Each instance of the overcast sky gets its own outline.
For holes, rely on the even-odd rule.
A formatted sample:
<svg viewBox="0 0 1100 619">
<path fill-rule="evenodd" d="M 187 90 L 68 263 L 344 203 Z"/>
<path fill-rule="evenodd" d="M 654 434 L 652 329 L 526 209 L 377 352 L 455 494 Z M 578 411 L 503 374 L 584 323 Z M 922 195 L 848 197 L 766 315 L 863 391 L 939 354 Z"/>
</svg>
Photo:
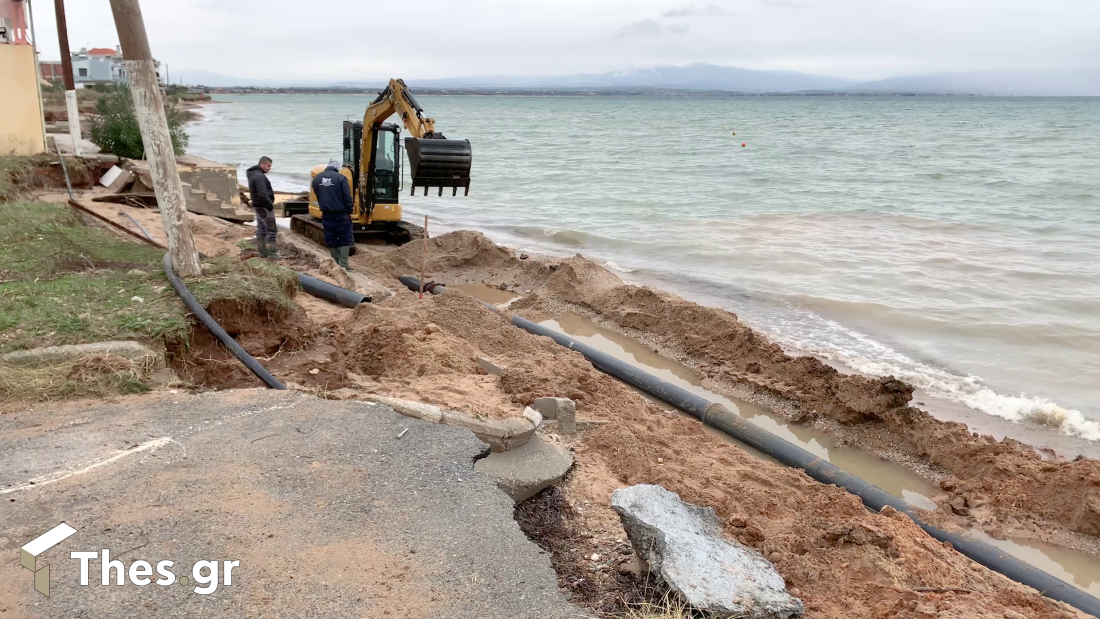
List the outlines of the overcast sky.
<svg viewBox="0 0 1100 619">
<path fill-rule="evenodd" d="M 561 75 L 702 62 L 755 69 L 793 70 L 863 80 L 922 73 L 995 69 L 1079 71 L 1100 69 L 1100 0 L 523 0 L 423 0 L 387 3 L 370 0 L 141 0 L 154 55 L 173 70 L 199 69 L 245 79 L 364 81 L 392 76 L 416 79 L 494 75 Z M 115 47 L 117 40 L 108 0 L 67 0 L 70 44 L 75 51 L 82 47 Z M 32 0 L 43 59 L 59 59 L 53 1 Z"/>
</svg>

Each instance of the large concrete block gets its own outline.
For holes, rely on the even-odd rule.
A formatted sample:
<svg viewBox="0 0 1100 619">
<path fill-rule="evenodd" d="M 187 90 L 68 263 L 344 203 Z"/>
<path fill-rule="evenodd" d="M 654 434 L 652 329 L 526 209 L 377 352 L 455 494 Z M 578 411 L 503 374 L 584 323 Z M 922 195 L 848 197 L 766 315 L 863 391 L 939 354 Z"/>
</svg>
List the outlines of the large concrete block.
<svg viewBox="0 0 1100 619">
<path fill-rule="evenodd" d="M 723 617 L 729 616 L 756 619 L 786 619 L 802 616 L 803 602 L 787 593 L 783 579 L 772 564 L 755 550 L 723 536 L 720 522 L 713 509 L 684 502 L 676 494 L 656 485 L 636 485 L 613 492 L 611 504 L 617 512 L 637 554 L 648 561 L 650 569 L 694 608 Z"/>
</svg>

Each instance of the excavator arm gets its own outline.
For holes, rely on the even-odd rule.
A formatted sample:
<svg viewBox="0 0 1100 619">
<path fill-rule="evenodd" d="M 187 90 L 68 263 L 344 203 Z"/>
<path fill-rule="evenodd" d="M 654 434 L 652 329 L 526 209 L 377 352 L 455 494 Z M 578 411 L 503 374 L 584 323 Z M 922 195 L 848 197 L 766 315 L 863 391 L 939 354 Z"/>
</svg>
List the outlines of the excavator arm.
<svg viewBox="0 0 1100 619">
<path fill-rule="evenodd" d="M 413 193 L 417 187 L 423 187 L 426 195 L 429 187 L 438 187 L 441 196 L 444 187 L 451 187 L 455 196 L 459 187 L 465 188 L 465 195 L 469 194 L 470 171 L 472 160 L 472 151 L 468 140 L 450 140 L 435 130 L 435 120 L 425 116 L 424 111 L 403 81 L 399 79 L 391 79 L 387 86 L 365 111 L 363 122 L 364 129 L 360 151 L 365 158 L 375 150 L 373 142 L 376 127 L 396 112 L 411 135 L 405 141 L 405 149 L 409 158 Z"/>
</svg>

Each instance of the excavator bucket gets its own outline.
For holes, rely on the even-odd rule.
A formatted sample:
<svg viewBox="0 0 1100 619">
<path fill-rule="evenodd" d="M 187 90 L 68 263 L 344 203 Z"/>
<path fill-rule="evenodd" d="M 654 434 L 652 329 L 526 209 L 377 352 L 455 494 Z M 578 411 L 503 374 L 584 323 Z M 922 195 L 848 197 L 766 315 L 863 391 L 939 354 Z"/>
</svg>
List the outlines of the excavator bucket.
<svg viewBox="0 0 1100 619">
<path fill-rule="evenodd" d="M 472 152 L 470 142 L 466 140 L 431 138 L 406 138 L 405 145 L 409 161 L 412 180 L 412 193 L 419 187 L 423 187 L 426 195 L 429 188 L 438 188 L 441 196 L 444 188 L 452 188 L 452 195 L 457 195 L 458 188 L 464 188 L 467 196 L 469 192 Z"/>
</svg>

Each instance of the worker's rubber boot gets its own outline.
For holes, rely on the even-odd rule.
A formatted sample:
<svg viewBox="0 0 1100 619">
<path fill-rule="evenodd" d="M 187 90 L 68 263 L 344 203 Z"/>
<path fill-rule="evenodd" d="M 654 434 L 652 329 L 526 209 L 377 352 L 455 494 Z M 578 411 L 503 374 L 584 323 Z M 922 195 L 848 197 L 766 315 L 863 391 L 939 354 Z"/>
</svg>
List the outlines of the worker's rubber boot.
<svg viewBox="0 0 1100 619">
<path fill-rule="evenodd" d="M 266 241 L 266 239 L 260 239 L 258 242 L 261 257 L 272 260 L 281 260 L 284 258 L 276 252 L 276 243 Z"/>
<path fill-rule="evenodd" d="M 256 248 L 260 256 L 266 259 L 268 250 L 267 251 L 266 239 L 262 238 L 256 238 Z"/>
<path fill-rule="evenodd" d="M 348 261 L 352 247 L 350 244 L 339 248 L 339 258 L 338 262 L 339 266 L 346 270 L 350 271 L 353 270 L 350 266 Z"/>
<path fill-rule="evenodd" d="M 330 255 L 334 262 L 336 262 L 339 266 L 340 256 L 340 247 L 328 247 Z"/>
<path fill-rule="evenodd" d="M 284 257 L 277 253 L 276 242 L 272 241 L 274 242 L 270 242 L 268 252 L 267 258 L 271 260 L 282 260 Z"/>
</svg>

